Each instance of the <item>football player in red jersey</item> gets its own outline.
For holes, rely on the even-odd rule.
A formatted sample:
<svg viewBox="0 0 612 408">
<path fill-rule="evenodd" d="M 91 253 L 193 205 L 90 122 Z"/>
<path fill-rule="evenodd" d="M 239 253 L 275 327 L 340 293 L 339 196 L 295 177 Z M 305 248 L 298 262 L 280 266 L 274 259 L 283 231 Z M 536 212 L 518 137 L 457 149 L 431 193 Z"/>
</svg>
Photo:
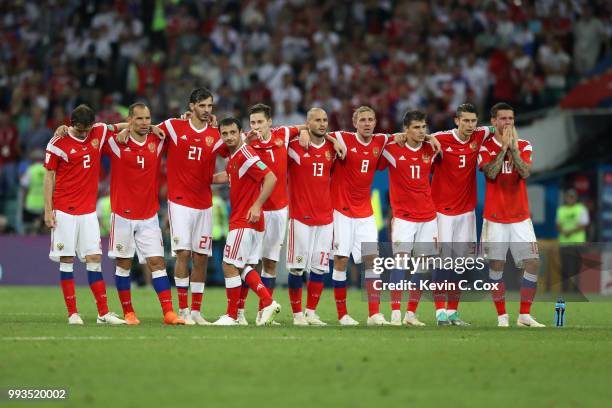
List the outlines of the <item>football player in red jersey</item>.
<svg viewBox="0 0 612 408">
<path fill-rule="evenodd" d="M 227 313 L 219 318 L 214 325 L 238 325 L 238 304 L 240 297 L 242 282 L 246 283 L 258 296 L 263 305 L 258 325 L 270 325 L 281 309 L 280 305 L 273 300 L 254 268 L 261 259 L 263 234 L 265 223 L 262 207 L 274 189 L 276 177 L 261 160 L 250 146 L 246 145 L 242 139 L 240 122 L 234 118 L 225 118 L 219 124 L 221 135 L 230 154 L 226 169 L 229 180 L 231 213 L 229 223 L 229 231 L 224 252 L 223 266 L 228 300 Z"/>
<path fill-rule="evenodd" d="M 101 248 L 99 224 L 96 213 L 101 151 L 106 141 L 108 130 L 106 125 L 99 123 L 94 124 L 95 116 L 94 111 L 88 106 L 80 105 L 71 112 L 71 124 L 65 137 L 56 135 L 49 142 L 46 149 L 45 166 L 47 170 L 44 182 L 45 210 L 45 223 L 51 230 L 51 241 L 50 258 L 59 263 L 61 285 L 68 312 L 68 323 L 82 325 L 83 321 L 77 311 L 73 271 L 74 255 L 86 263 L 89 284 L 96 301 L 98 311 L 97 324 L 126 324 L 108 309 L 106 290 L 101 267 Z"/>
<path fill-rule="evenodd" d="M 403 119 L 403 130 L 406 136 L 405 145 L 394 141 L 386 145 L 379 163 L 379 169 L 389 168 L 390 202 L 393 216 L 391 226 L 391 234 L 394 254 L 405 254 L 416 257 L 425 257 L 437 254 L 437 236 L 438 232 L 435 205 L 432 198 L 429 177 L 433 161 L 436 155 L 435 147 L 425 141 L 426 133 L 426 115 L 419 111 L 407 111 Z M 411 280 L 417 287 L 409 292 L 409 298 L 406 315 L 403 320 L 404 324 L 414 326 L 425 326 L 415 315 L 422 291 L 417 288 L 422 275 L 428 271 L 425 266 L 419 266 L 412 274 Z M 391 325 L 402 325 L 401 308 L 402 291 L 394 289 L 391 293 L 392 314 Z"/>
<path fill-rule="evenodd" d="M 159 138 L 151 132 L 151 116 L 149 108 L 144 103 L 136 103 L 129 106 L 128 128 L 121 132 L 127 136 L 127 142 L 121 145 L 117 141 L 118 136 L 110 134 L 102 152 L 111 158 L 111 224 L 108 256 L 116 260 L 115 280 L 125 319 L 128 324 L 135 325 L 140 323 L 132 307 L 130 271 L 134 255 L 137 251 L 141 262 L 145 261 L 152 273 L 152 282 L 157 294 L 162 308 L 165 324 L 184 324 L 183 320 L 179 319 L 173 309 L 170 283 L 166 270 L 162 237 L 157 214 L 159 207 L 159 175 L 165 140 Z"/>
<path fill-rule="evenodd" d="M 518 267 L 524 268 L 520 291 L 520 310 L 516 325 L 527 327 L 545 327 L 531 316 L 530 309 L 536 292 L 539 263 L 537 242 L 529 210 L 526 180 L 531 173 L 532 147 L 528 141 L 519 138 L 514 125 L 514 109 L 506 103 L 497 103 L 491 109 L 491 122 L 496 129 L 495 136 L 486 140 L 480 149 L 478 160 L 480 168 L 486 176 L 486 190 L 481 239 L 486 257 L 489 261 L 489 278 L 495 285 L 491 292 L 498 316 L 498 327 L 509 327 L 509 320 L 505 305 L 505 289 L 502 277 L 507 253 L 509 249 Z"/>
<path fill-rule="evenodd" d="M 434 163 L 431 188 L 433 198 L 437 211 L 438 233 L 442 256 L 474 257 L 476 249 L 476 220 L 475 209 L 477 201 L 476 180 L 477 157 L 481 145 L 494 129 L 487 127 L 477 127 L 478 117 L 476 108 L 468 102 L 457 107 L 455 118 L 456 128 L 448 131 L 438 132 L 431 135 L 437 139 L 441 146 L 441 154 Z M 457 310 L 460 298 L 460 289 L 447 291 L 439 290 L 434 291 L 434 300 L 438 325 L 469 325 L 460 318 Z M 436 269 L 433 280 L 439 282 L 446 280 L 448 271 Z M 458 282 L 459 275 L 451 271 L 451 282 Z"/>
<path fill-rule="evenodd" d="M 272 193 L 263 206 L 265 225 L 263 240 L 261 280 L 269 291 L 273 295 L 276 277 L 276 265 L 280 257 L 280 252 L 285 239 L 288 209 L 287 180 L 287 148 L 290 140 L 298 137 L 301 131 L 306 129 L 306 125 L 286 126 L 273 128 L 271 109 L 268 105 L 259 103 L 249 107 L 249 120 L 251 131 L 245 140 L 277 178 L 277 182 Z M 244 304 L 249 288 L 245 285 L 242 290 L 238 313 L 238 322 L 243 325 L 248 325 L 244 311 Z M 261 312 L 259 312 L 256 320 L 259 320 Z M 263 306 L 260 302 L 259 311 Z"/>
</svg>

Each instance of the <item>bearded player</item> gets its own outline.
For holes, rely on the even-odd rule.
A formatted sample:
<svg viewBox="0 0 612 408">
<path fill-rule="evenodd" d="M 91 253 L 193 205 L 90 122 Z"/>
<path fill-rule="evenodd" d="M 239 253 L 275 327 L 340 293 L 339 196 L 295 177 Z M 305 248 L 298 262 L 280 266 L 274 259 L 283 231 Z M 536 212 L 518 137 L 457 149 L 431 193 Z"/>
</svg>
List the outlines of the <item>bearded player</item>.
<svg viewBox="0 0 612 408">
<path fill-rule="evenodd" d="M 519 139 L 514 124 L 514 109 L 506 103 L 497 103 L 491 109 L 491 122 L 496 129 L 495 136 L 486 140 L 480 149 L 478 159 L 480 168 L 486 176 L 486 190 L 482 232 L 481 238 L 486 257 L 489 261 L 489 278 L 496 286 L 491 292 L 498 316 L 498 327 L 509 327 L 509 319 L 505 305 L 505 287 L 502 278 L 507 253 L 509 249 L 518 267 L 524 268 L 520 291 L 520 308 L 516 326 L 531 327 L 545 327 L 531 316 L 530 311 L 536 290 L 539 267 L 539 258 L 536 237 L 530 217 L 526 184 L 526 179 L 531 175 L 532 147 L 528 141 Z"/>
</svg>

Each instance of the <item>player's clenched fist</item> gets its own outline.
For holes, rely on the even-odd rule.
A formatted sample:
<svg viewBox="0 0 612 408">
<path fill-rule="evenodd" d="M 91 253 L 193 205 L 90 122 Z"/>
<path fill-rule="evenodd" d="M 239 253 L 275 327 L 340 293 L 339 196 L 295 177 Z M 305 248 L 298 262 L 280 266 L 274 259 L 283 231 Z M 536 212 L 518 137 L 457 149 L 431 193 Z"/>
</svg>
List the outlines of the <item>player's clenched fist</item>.
<svg viewBox="0 0 612 408">
<path fill-rule="evenodd" d="M 47 211 L 46 209 L 45 213 L 44 218 L 45 223 L 48 228 L 55 228 L 56 224 L 56 222 L 55 215 L 53 211 Z"/>
</svg>

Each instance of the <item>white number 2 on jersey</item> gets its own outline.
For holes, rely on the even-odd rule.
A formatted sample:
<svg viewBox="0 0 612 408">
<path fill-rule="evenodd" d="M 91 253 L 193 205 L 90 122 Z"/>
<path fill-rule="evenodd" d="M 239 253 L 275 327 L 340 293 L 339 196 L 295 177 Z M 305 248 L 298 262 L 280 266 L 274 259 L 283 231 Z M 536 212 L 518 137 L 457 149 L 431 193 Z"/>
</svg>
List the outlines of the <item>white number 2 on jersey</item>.
<svg viewBox="0 0 612 408">
<path fill-rule="evenodd" d="M 466 167 L 466 156 L 464 155 L 459 155 L 460 165 L 457 167 L 462 168 Z"/>
<path fill-rule="evenodd" d="M 90 155 L 88 154 L 83 156 L 83 167 L 85 168 L 89 168 L 91 167 L 90 162 Z"/>
<path fill-rule="evenodd" d="M 201 160 L 202 148 L 200 147 L 194 146 L 190 146 L 188 154 L 188 159 L 191 160 L 196 160 L 200 161 Z"/>
<path fill-rule="evenodd" d="M 362 160 L 361 172 L 363 173 L 367 173 L 368 171 L 369 164 L 369 160 Z"/>
<path fill-rule="evenodd" d="M 313 176 L 318 177 L 322 177 L 323 173 L 323 163 L 319 163 L 313 162 Z"/>
<path fill-rule="evenodd" d="M 137 156 L 137 163 L 140 164 L 142 169 L 144 169 L 144 156 Z"/>
</svg>

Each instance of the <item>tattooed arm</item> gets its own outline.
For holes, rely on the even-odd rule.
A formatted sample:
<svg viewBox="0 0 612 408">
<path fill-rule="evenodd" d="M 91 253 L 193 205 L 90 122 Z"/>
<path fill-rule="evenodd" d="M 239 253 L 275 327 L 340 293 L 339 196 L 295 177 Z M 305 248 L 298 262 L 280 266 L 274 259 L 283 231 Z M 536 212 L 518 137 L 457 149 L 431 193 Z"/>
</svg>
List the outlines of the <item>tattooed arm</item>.
<svg viewBox="0 0 612 408">
<path fill-rule="evenodd" d="M 503 164 L 507 149 L 504 147 L 499 153 L 494 160 L 486 164 L 481 168 L 486 177 L 492 180 L 496 178 L 500 171 Z"/>
</svg>

